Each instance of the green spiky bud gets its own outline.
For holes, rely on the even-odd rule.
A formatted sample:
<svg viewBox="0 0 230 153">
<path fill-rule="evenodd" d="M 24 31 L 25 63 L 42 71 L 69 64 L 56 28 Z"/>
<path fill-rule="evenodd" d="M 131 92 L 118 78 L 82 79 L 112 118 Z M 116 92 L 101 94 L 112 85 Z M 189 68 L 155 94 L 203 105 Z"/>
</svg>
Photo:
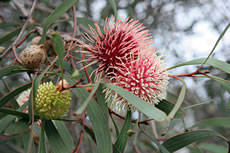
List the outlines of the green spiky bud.
<svg viewBox="0 0 230 153">
<path fill-rule="evenodd" d="M 35 110 L 35 111 L 41 118 L 50 119 L 55 119 L 63 115 L 68 110 L 70 103 L 71 99 L 71 95 L 69 90 L 65 90 L 61 92 L 57 90 L 58 87 L 53 85 L 53 83 L 51 82 L 47 82 L 42 84 L 41 84 L 37 90 L 37 92 L 34 106 Z"/>
</svg>

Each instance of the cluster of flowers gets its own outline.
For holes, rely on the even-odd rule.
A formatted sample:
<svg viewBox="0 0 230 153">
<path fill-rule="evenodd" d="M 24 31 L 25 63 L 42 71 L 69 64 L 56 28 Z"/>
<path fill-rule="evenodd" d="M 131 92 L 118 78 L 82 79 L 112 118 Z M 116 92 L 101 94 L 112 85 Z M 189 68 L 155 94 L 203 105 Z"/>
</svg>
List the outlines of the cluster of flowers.
<svg viewBox="0 0 230 153">
<path fill-rule="evenodd" d="M 80 46 L 87 57 L 87 60 L 90 61 L 88 65 L 97 64 L 95 71 L 96 80 L 102 76 L 109 82 L 125 89 L 149 103 L 154 105 L 164 98 L 168 82 L 168 74 L 161 56 L 157 56 L 155 51 L 152 46 L 152 38 L 148 30 L 139 22 L 129 18 L 124 21 L 120 18 L 116 20 L 113 17 L 105 20 L 104 28 L 102 28 L 95 22 L 95 28 L 90 27 L 92 34 L 85 34 L 85 38 L 90 42 L 88 43 L 83 42 Z M 111 108 L 127 109 L 135 111 L 136 109 L 123 98 L 111 89 L 106 88 L 104 91 L 106 96 L 106 100 Z"/>
</svg>

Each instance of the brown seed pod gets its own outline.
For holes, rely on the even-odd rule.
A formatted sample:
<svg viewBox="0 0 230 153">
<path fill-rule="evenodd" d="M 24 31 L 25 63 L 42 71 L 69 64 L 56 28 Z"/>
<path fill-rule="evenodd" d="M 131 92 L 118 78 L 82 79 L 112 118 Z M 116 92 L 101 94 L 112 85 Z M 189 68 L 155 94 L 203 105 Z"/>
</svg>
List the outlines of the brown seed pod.
<svg viewBox="0 0 230 153">
<path fill-rule="evenodd" d="M 71 87 L 69 86 L 71 86 L 64 78 L 63 82 L 62 80 L 59 81 L 57 86 L 58 86 L 57 90 L 60 91 L 62 91 L 64 87 L 64 89 Z"/>
<path fill-rule="evenodd" d="M 40 67 L 42 63 L 43 64 L 46 60 L 47 56 L 45 48 L 43 44 L 39 45 L 32 45 L 27 47 L 20 53 L 19 58 L 21 59 L 23 67 L 30 69 L 36 69 Z"/>
<path fill-rule="evenodd" d="M 41 39 L 41 36 L 37 36 L 33 38 L 32 41 L 32 45 L 38 45 Z"/>
</svg>

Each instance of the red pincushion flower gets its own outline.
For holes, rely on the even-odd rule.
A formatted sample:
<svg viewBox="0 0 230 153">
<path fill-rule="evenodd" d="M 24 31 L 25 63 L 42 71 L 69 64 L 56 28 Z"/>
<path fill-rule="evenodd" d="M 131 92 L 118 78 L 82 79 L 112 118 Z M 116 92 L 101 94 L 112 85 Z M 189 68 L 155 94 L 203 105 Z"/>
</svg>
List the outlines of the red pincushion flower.
<svg viewBox="0 0 230 153">
<path fill-rule="evenodd" d="M 163 99 L 166 93 L 166 89 L 168 84 L 168 74 L 165 67 L 163 60 L 153 52 L 146 51 L 142 51 L 139 55 L 137 59 L 133 59 L 133 55 L 131 58 L 131 62 L 122 63 L 117 69 L 116 67 L 117 71 L 113 76 L 109 76 L 110 82 L 125 89 L 139 97 L 143 100 L 151 104 L 156 104 Z M 103 91 L 106 93 L 106 99 L 111 108 L 115 105 L 119 108 L 124 108 L 133 110 L 137 110 L 123 98 L 112 90 L 107 88 Z"/>
<path fill-rule="evenodd" d="M 124 59 L 128 60 L 129 54 L 134 54 L 135 58 L 139 51 L 144 49 L 152 44 L 152 42 L 150 34 L 141 23 L 135 20 L 131 19 L 126 19 L 125 21 L 121 21 L 120 17 L 116 22 L 113 18 L 109 18 L 111 19 L 106 19 L 104 27 L 104 35 L 98 24 L 95 23 L 96 29 L 91 28 L 92 36 L 86 35 L 86 39 L 92 43 L 90 44 L 86 44 L 82 42 L 84 44 L 80 46 L 85 49 L 86 56 L 88 56 L 87 60 L 91 62 L 89 65 L 99 63 L 99 64 L 96 70 L 96 77 L 104 72 L 107 73 L 115 71 L 114 67 L 119 66 Z"/>
</svg>

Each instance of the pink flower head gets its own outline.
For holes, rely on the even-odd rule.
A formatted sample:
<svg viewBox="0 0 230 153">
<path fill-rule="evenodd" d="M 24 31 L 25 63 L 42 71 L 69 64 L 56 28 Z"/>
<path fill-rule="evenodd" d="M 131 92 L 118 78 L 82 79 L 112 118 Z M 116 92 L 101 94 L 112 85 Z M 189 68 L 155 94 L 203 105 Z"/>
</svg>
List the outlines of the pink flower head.
<svg viewBox="0 0 230 153">
<path fill-rule="evenodd" d="M 139 54 L 137 59 L 133 59 L 133 56 L 131 57 L 132 61 L 123 63 L 117 68 L 117 72 L 113 76 L 109 76 L 110 82 L 127 90 L 140 98 L 145 101 L 153 105 L 158 103 L 159 101 L 163 99 L 166 93 L 166 89 L 168 84 L 168 74 L 165 67 L 164 62 L 159 55 L 158 57 L 155 52 L 147 51 L 143 51 Z M 109 104 L 111 108 L 114 104 L 120 108 L 124 108 L 133 110 L 137 110 L 131 105 L 125 99 L 110 89 L 107 88 L 103 90 L 106 94 L 106 100 Z"/>
<path fill-rule="evenodd" d="M 85 44 L 80 46 L 85 49 L 86 56 L 91 63 L 87 65 L 99 63 L 98 67 L 95 71 L 97 76 L 103 73 L 112 72 L 116 70 L 113 68 L 119 66 L 124 59 L 129 60 L 128 58 L 131 53 L 136 57 L 139 51 L 144 49 L 148 47 L 152 44 L 152 40 L 149 31 L 144 28 L 143 24 L 133 19 L 126 19 L 125 21 L 121 21 L 120 17 L 116 22 L 113 17 L 105 20 L 104 31 L 103 33 L 102 31 L 97 23 L 95 23 L 96 29 L 91 28 L 92 36 L 86 35 L 86 39 L 92 43 L 90 44 Z"/>
</svg>

